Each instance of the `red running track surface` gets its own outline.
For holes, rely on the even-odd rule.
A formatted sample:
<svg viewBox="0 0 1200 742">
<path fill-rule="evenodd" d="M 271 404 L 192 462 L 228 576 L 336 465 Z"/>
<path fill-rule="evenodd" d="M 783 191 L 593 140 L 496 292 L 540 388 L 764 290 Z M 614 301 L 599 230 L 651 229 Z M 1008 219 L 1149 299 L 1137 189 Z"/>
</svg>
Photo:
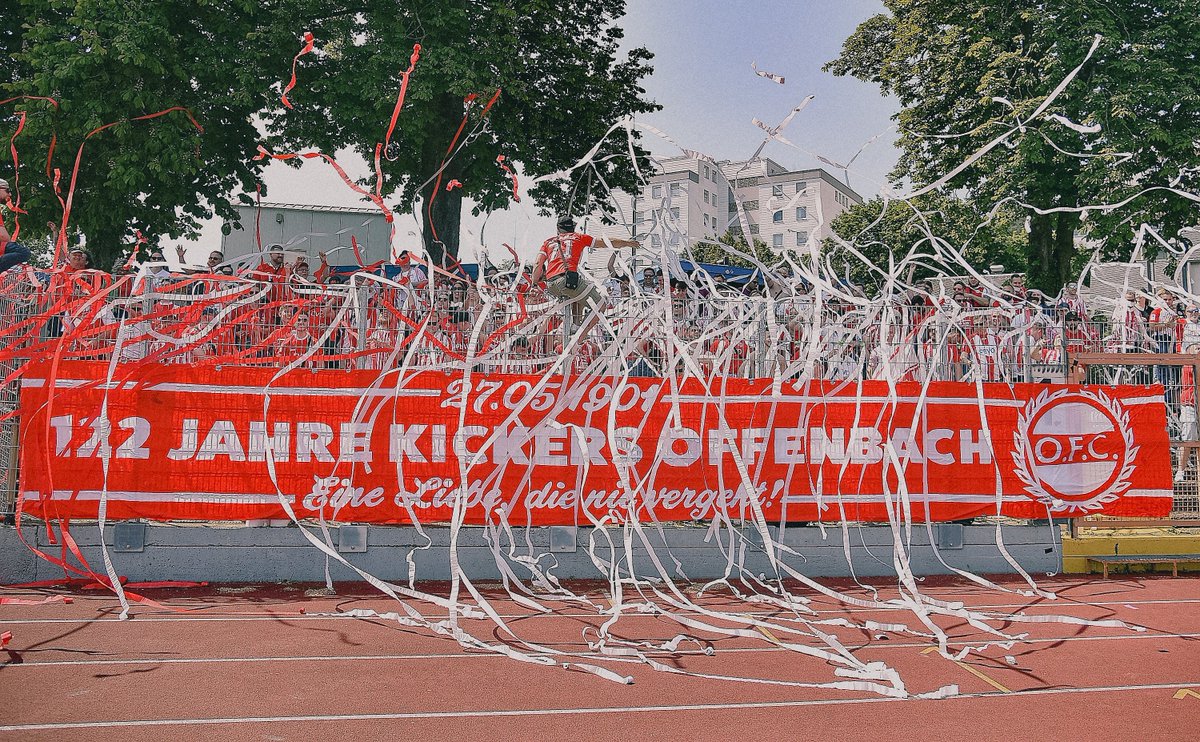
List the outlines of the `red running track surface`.
<svg viewBox="0 0 1200 742">
<path fill-rule="evenodd" d="M 634 685 L 619 685 L 582 672 L 537 666 L 465 649 L 450 640 L 382 620 L 312 615 L 361 608 L 392 611 L 396 605 L 358 585 L 339 586 L 338 596 L 307 595 L 304 586 L 218 586 L 145 590 L 146 594 L 185 613 L 135 606 L 130 620 L 119 621 L 115 597 L 76 589 L 71 603 L 0 605 L 0 633 L 13 632 L 0 673 L 0 740 L 304 740 L 445 739 L 734 740 L 738 739 L 969 740 L 1054 738 L 1080 740 L 1200 739 L 1200 578 L 1136 579 L 1058 578 L 1041 584 L 1059 594 L 1059 601 L 1029 599 L 948 580 L 925 584 L 926 593 L 974 607 L 1125 621 L 1148 628 L 1145 632 L 1050 623 L 1009 627 L 1031 637 L 1009 649 L 992 648 L 957 663 L 941 657 L 918 638 L 837 629 L 835 633 L 863 659 L 883 661 L 899 670 L 913 694 L 957 683 L 962 696 L 943 700 L 887 699 L 866 693 L 720 681 L 658 672 L 644 665 L 584 659 L 634 677 Z M 762 642 L 714 637 L 715 655 L 705 656 L 694 643 L 655 658 L 693 672 L 820 682 L 834 680 L 830 665 L 781 649 L 764 636 Z M 533 615 L 494 592 L 495 603 L 522 636 L 564 651 L 586 651 L 580 632 L 604 619 L 572 605 L 552 615 Z M 813 605 L 825 619 L 841 615 L 917 624 L 907 612 L 855 609 L 814 594 Z M 670 638 L 679 628 L 653 616 L 633 616 L 618 623 L 618 632 L 632 639 Z M 719 594 L 696 599 L 703 604 L 743 613 L 767 610 Z M 981 641 L 984 636 L 962 623 L 945 625 L 956 643 Z M 40 600 L 55 591 L 0 588 L 0 596 Z M 464 626 L 492 641 L 500 635 L 481 621 L 464 621 Z"/>
</svg>

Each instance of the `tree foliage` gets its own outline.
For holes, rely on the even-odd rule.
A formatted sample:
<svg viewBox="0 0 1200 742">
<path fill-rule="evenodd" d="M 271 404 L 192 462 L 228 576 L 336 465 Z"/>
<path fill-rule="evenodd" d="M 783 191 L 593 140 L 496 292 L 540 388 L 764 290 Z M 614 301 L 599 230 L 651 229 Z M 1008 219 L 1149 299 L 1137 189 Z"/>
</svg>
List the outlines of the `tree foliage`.
<svg viewBox="0 0 1200 742">
<path fill-rule="evenodd" d="M 463 196 L 473 198 L 483 211 L 505 207 L 514 198 L 511 176 L 497 162 L 498 155 L 520 163 L 524 178 L 537 177 L 569 169 L 623 116 L 658 109 L 646 100 L 638 81 L 649 72 L 650 52 L 638 47 L 621 59 L 617 51 L 623 31 L 613 23 L 623 14 L 624 0 L 570 0 L 555 3 L 503 0 L 443 0 L 436 3 L 398 4 L 391 0 L 369 0 L 353 4 L 353 12 L 337 12 L 335 2 L 323 21 L 310 25 L 319 38 L 342 40 L 327 54 L 303 65 L 303 89 L 294 96 L 296 109 L 272 116 L 272 130 L 287 147 L 315 145 L 328 152 L 351 146 L 371 160 L 394 106 L 400 71 L 408 67 L 415 43 L 422 45 L 388 156 L 381 164 L 386 186 L 403 203 L 420 198 L 426 247 L 437 257 L 434 232 L 451 254 L 457 254 L 459 218 Z M 569 210 L 580 216 L 601 203 L 600 189 L 592 189 L 593 204 L 582 203 L 588 191 L 567 178 L 540 183 L 531 194 L 546 213 Z M 604 181 L 613 187 L 637 187 L 624 129 L 607 138 L 595 158 Z M 498 90 L 500 98 L 484 116 L 483 108 Z M 471 107 L 463 105 L 468 96 L 476 96 Z M 445 190 L 455 180 L 463 187 Z M 461 125 L 465 133 L 454 141 Z"/>
<path fill-rule="evenodd" d="M 1021 222 L 1011 208 L 989 217 L 964 200 L 934 195 L 905 202 L 876 198 L 854 206 L 838 215 L 830 226 L 839 239 L 827 238 L 821 247 L 833 266 L 847 266 L 851 279 L 858 285 L 876 284 L 895 267 L 901 269 L 901 278 L 912 281 L 938 275 L 961 275 L 962 268 L 956 252 L 968 263 L 980 269 L 999 264 L 1008 272 L 1026 272 L 1025 235 Z"/>
<path fill-rule="evenodd" d="M 264 79 L 284 67 L 293 52 L 286 41 L 271 33 L 259 0 L 232 0 L 216 3 L 169 0 L 22 0 L 6 12 L 0 51 L 10 73 L 0 85 L 3 96 L 30 95 L 54 97 L 59 107 L 35 100 L 17 101 L 0 110 L 7 140 L 16 130 L 18 112 L 26 112 L 27 122 L 15 143 L 18 150 L 24 233 L 32 240 L 48 232 L 47 221 L 58 222 L 63 211 L 57 197 L 68 197 L 75 157 L 83 145 L 71 209 L 71 227 L 85 235 L 102 268 L 141 230 L 145 235 L 178 237 L 192 234 L 215 211 L 224 218 L 236 217 L 227 195 L 238 190 L 254 193 L 257 168 L 248 162 L 258 136 L 251 118 L 278 99 Z M 205 130 L 202 135 L 181 111 L 148 121 L 130 120 L 176 106 L 188 107 Z M 57 138 L 53 166 L 61 170 L 60 192 L 56 197 L 53 172 L 45 173 L 51 140 Z M 0 167 L 10 182 L 15 179 L 11 154 L 5 150 Z M 89 138 L 89 131 L 113 122 L 123 122 Z"/>
<path fill-rule="evenodd" d="M 740 230 L 729 230 L 715 241 L 708 240 L 692 242 L 688 248 L 692 260 L 702 263 L 750 268 L 759 267 L 756 263 L 738 254 L 751 255 L 760 263 L 771 267 L 780 261 L 780 256 L 761 239 L 754 239 L 752 253 Z M 729 247 L 735 248 L 736 252 L 730 250 Z"/>
<path fill-rule="evenodd" d="M 1117 4 L 1078 0 L 1028 4 L 978 0 L 884 0 L 887 11 L 862 23 L 826 69 L 874 82 L 898 98 L 901 158 L 892 177 L 918 184 L 937 181 L 997 137 L 1012 133 L 949 183 L 946 190 L 964 189 L 977 203 L 992 205 L 1010 198 L 1029 218 L 1027 260 L 1032 284 L 1053 292 L 1070 276 L 1078 231 L 1112 255 L 1127 254 L 1137 227 L 1146 222 L 1170 240 L 1195 219 L 1191 203 L 1169 191 L 1170 187 L 1194 193 L 1200 182 L 1195 142 L 1200 139 L 1200 65 L 1196 64 L 1200 19 L 1192 0 L 1131 0 Z M 1085 60 L 1096 36 L 1100 43 L 1077 77 L 1040 117 L 1032 115 L 1071 72 Z M 1133 199 L 1121 209 L 1079 211 L 1085 207 L 1118 203 Z"/>
<path fill-rule="evenodd" d="M 5 140 L 14 133 L 22 110 L 28 117 L 18 141 L 24 233 L 35 241 L 62 212 L 45 166 L 52 135 L 58 136 L 54 164 L 63 171 L 59 194 L 66 197 L 76 150 L 90 131 L 109 122 L 123 122 L 86 140 L 74 194 L 71 225 L 85 235 L 103 267 L 139 230 L 150 236 L 191 236 L 212 213 L 235 221 L 234 196 L 248 199 L 266 162 L 252 160 L 264 125 L 271 152 L 352 147 L 373 160 L 375 143 L 382 141 L 415 43 L 423 45 L 389 151 L 382 161 L 384 197 L 405 204 L 422 195 L 429 202 L 435 177 L 464 115 L 464 97 L 479 96 L 455 154 L 446 165 L 432 211 L 438 234 L 449 250 L 456 251 L 462 196 L 471 196 L 485 209 L 502 208 L 512 197 L 512 180 L 496 161 L 499 154 L 528 178 L 569 168 L 623 115 L 653 110 L 638 82 L 649 70 L 650 53 L 638 48 L 617 58 L 624 1 L 456 0 L 411 3 L 371 0 L 20 0 L 6 9 L 0 35 L 0 96 L 51 95 L 60 107 L 24 99 L 0 108 Z M 318 38 L 318 52 L 299 59 L 292 110 L 284 110 L 279 97 L 305 30 Z M 562 178 L 534 189 L 535 201 L 549 211 L 567 207 L 572 183 Z M 627 156 L 600 162 L 601 173 L 614 187 L 634 184 Z M 132 119 L 174 106 L 188 107 L 205 130 L 201 135 L 184 115 L 175 113 L 147 122 Z M 600 157 L 628 152 L 623 134 L 608 141 Z M 12 156 L 0 153 L 0 175 L 14 181 Z M 483 123 L 478 114 L 497 89 L 502 91 Z M 574 213 L 590 210 L 576 197 Z M 463 188 L 444 190 L 455 179 Z"/>
</svg>

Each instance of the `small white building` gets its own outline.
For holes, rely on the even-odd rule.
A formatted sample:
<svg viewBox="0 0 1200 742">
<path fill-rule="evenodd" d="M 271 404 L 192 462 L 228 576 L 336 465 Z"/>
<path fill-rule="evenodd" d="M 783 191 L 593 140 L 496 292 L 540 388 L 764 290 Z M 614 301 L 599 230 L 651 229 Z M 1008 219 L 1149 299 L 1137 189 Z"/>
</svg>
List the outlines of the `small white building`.
<svg viewBox="0 0 1200 742">
<path fill-rule="evenodd" d="M 304 254 L 315 260 L 320 251 L 330 252 L 329 263 L 336 265 L 355 264 L 351 235 L 355 238 L 364 264 L 389 259 L 389 225 L 378 209 L 355 207 L 341 207 L 272 203 L 263 203 L 260 208 L 253 206 L 238 206 L 240 227 L 229 221 L 222 226 L 222 249 L 227 259 L 262 251 L 269 245 L 275 243 L 283 244 L 289 251 Z"/>
</svg>

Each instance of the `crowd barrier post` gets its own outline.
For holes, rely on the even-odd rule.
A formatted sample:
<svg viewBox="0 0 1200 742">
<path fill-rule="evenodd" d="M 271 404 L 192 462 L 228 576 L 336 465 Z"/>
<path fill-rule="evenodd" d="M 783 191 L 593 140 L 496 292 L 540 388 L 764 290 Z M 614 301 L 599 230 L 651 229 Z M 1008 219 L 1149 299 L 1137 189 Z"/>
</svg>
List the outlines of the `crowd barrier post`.
<svg viewBox="0 0 1200 742">
<path fill-rule="evenodd" d="M 356 304 L 354 308 L 356 333 L 355 344 L 355 351 L 361 355 L 366 348 L 368 334 L 370 330 L 369 321 L 369 288 L 365 285 L 359 285 L 356 289 Z M 360 368 L 364 361 L 364 356 L 360 355 L 351 362 Z"/>
</svg>

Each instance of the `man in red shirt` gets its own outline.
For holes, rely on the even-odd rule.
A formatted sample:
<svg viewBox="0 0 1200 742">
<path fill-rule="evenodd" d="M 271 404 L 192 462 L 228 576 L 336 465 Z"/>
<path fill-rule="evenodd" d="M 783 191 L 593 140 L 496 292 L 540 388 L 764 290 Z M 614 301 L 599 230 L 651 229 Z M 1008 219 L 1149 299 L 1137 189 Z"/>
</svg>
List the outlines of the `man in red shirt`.
<svg viewBox="0 0 1200 742">
<path fill-rule="evenodd" d="M 540 249 L 531 279 L 534 285 L 545 279 L 547 293 L 556 298 L 570 301 L 574 328 L 582 325 L 584 307 L 590 305 L 594 312 L 600 308 L 602 297 L 597 287 L 579 273 L 579 264 L 585 250 L 593 244 L 594 240 L 591 236 L 574 232 L 574 220 L 566 215 L 558 220 L 558 234 L 544 242 Z M 617 248 L 636 247 L 640 244 L 637 240 L 616 239 L 605 239 L 606 243 Z"/>
<path fill-rule="evenodd" d="M 285 253 L 282 244 L 273 244 L 268 247 L 268 257 L 250 272 L 249 277 L 257 280 L 279 282 L 284 282 L 288 279 L 290 271 L 285 261 Z"/>
</svg>

